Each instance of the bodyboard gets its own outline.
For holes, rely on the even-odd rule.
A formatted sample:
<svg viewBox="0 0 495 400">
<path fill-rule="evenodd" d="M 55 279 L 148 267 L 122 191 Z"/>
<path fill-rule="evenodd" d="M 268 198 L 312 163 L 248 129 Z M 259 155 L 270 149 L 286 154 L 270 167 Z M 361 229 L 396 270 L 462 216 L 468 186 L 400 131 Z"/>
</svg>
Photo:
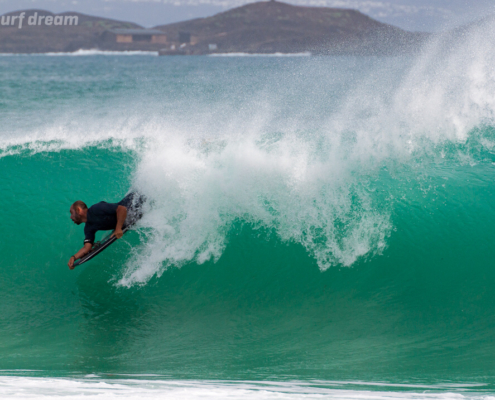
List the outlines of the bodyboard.
<svg viewBox="0 0 495 400">
<path fill-rule="evenodd" d="M 78 260 L 74 262 L 74 267 L 78 266 L 88 261 L 104 250 L 118 239 L 114 236 L 112 236 L 113 232 L 103 238 L 94 245 L 90 252 Z M 124 234 L 130 228 L 122 229 Z"/>
</svg>

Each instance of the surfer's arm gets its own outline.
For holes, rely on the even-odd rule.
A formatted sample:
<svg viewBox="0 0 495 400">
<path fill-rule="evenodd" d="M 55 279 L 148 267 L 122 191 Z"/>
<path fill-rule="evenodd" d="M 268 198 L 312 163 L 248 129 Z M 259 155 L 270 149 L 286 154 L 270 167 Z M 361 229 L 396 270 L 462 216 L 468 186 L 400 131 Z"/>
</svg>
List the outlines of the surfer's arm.
<svg viewBox="0 0 495 400">
<path fill-rule="evenodd" d="M 89 253 L 91 251 L 93 244 L 88 242 L 84 244 L 83 248 L 82 248 L 69 259 L 68 265 L 70 269 L 74 269 L 74 262 L 78 259 Z"/>
<path fill-rule="evenodd" d="M 115 230 L 113 234 L 117 239 L 120 239 L 123 235 L 123 233 L 122 228 L 124 224 L 127 217 L 127 209 L 125 206 L 119 205 L 117 208 L 116 212 L 117 216 L 117 222 Z"/>
</svg>

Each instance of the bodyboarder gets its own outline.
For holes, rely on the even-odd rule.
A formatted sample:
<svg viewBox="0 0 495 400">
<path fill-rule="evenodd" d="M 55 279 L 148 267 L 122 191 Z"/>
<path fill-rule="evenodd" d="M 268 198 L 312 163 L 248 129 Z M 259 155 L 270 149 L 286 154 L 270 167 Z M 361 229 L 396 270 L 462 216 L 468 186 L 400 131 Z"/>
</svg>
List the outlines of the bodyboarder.
<svg viewBox="0 0 495 400">
<path fill-rule="evenodd" d="M 102 201 L 88 208 L 86 204 L 79 200 L 73 203 L 70 209 L 70 217 L 75 224 L 85 223 L 84 234 L 85 232 L 84 246 L 69 259 L 68 265 L 70 269 L 74 269 L 74 262 L 87 254 L 92 250 L 95 239 L 95 233 L 100 230 L 114 230 L 113 235 L 119 240 L 123 235 L 123 229 L 132 225 L 139 220 L 142 216 L 141 208 L 145 200 L 144 196 L 140 195 L 135 192 L 132 192 L 127 195 L 118 203 L 109 203 Z"/>
</svg>

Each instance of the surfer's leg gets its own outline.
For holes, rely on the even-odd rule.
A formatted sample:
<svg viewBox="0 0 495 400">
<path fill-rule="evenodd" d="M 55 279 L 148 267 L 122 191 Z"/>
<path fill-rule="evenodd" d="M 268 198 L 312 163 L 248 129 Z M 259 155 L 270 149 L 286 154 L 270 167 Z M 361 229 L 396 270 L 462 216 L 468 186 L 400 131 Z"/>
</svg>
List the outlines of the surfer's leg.
<svg viewBox="0 0 495 400">
<path fill-rule="evenodd" d="M 128 212 L 126 222 L 124 228 L 130 226 L 136 223 L 142 216 L 142 207 L 145 201 L 146 201 L 146 197 L 136 192 L 129 192 L 118 204 L 126 207 Z"/>
</svg>

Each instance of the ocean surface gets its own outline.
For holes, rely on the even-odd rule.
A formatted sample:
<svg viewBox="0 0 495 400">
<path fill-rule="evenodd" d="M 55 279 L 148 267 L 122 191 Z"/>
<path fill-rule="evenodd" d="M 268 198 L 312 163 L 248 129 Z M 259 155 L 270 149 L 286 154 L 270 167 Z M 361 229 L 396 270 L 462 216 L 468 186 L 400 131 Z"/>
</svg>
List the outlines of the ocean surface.
<svg viewBox="0 0 495 400">
<path fill-rule="evenodd" d="M 435 40 L 418 56 L 388 57 L 157 57 L 152 54 L 109 54 L 94 52 L 58 55 L 0 56 L 0 255 L 0 398 L 102 398 L 403 399 L 487 399 L 495 396 L 495 28 L 489 23 Z M 69 206 L 76 200 L 117 202 L 132 188 L 146 195 L 145 216 L 135 229 L 87 264 L 70 271 L 66 262 L 83 244 L 83 226 L 75 226 L 69 217 Z"/>
</svg>

